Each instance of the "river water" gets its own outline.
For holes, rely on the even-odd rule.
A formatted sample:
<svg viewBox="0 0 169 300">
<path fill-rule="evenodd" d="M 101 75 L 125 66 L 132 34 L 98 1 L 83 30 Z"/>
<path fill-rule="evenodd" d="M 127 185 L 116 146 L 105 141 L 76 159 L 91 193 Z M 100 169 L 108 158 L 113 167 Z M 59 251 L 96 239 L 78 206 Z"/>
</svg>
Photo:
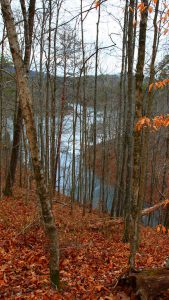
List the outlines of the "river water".
<svg viewBox="0 0 169 300">
<path fill-rule="evenodd" d="M 73 112 L 76 108 L 71 104 L 69 105 L 70 109 L 69 111 L 64 117 L 63 128 L 61 141 L 60 162 L 60 172 L 57 177 L 56 187 L 58 190 L 58 183 L 60 187 L 60 191 L 69 196 L 71 195 L 72 183 L 72 169 L 73 147 Z M 75 153 L 76 159 L 75 163 L 76 177 L 76 185 L 75 196 L 78 201 L 78 191 L 79 169 L 80 147 L 80 134 L 81 129 L 80 118 L 80 114 L 82 114 L 82 108 L 78 103 L 77 110 L 77 115 L 78 115 L 76 124 L 75 145 Z M 95 181 L 93 200 L 93 207 L 98 208 L 101 197 L 101 189 L 102 183 L 101 178 L 96 176 Z M 105 201 L 107 208 L 107 212 L 111 210 L 112 203 L 114 191 L 114 187 L 105 183 L 104 184 L 104 189 Z M 93 108 L 88 107 L 87 112 L 87 126 L 89 131 L 93 123 Z M 151 218 L 149 223 L 152 227 L 157 225 L 159 222 L 159 211 L 156 211 Z M 9 118 L 6 125 L 11 140 L 12 142 L 13 136 L 13 121 Z M 98 111 L 97 116 L 97 124 L 103 124 L 103 113 Z M 102 135 L 101 130 L 97 135 L 97 143 L 100 143 L 102 140 Z M 147 225 L 149 221 L 149 216 L 145 216 L 142 220 L 145 225 Z M 88 186 L 92 184 L 89 181 L 92 176 L 89 176 L 89 170 L 87 175 L 88 181 Z M 90 199 L 88 190 L 86 197 L 86 199 Z M 44 133 L 45 131 L 45 118 L 44 120 Z M 115 135 L 112 128 L 111 130 L 112 134 Z M 113 137 L 108 136 L 108 140 Z M 90 144 L 92 145 L 92 141 Z M 57 124 L 57 118 L 56 121 Z"/>
<path fill-rule="evenodd" d="M 73 150 L 73 113 L 68 113 L 70 114 L 65 115 L 63 129 L 61 145 L 60 168 L 60 181 L 61 191 L 65 190 L 64 191 L 65 195 L 70 195 L 71 191 L 72 178 L 71 175 L 72 164 Z M 77 113 L 78 115 L 76 123 L 76 136 L 75 140 L 76 140 L 75 144 L 76 162 L 75 161 L 76 179 L 77 185 L 78 187 L 79 171 L 80 147 L 80 127 L 81 129 L 80 120 L 80 114 L 82 114 L 82 108 L 79 104 L 77 107 Z M 104 187 L 105 201 L 107 205 L 107 210 L 110 211 L 114 192 L 114 187 L 104 183 Z M 101 179 L 96 176 L 95 181 L 94 193 L 93 198 L 93 207 L 97 208 L 100 200 L 101 186 Z M 89 132 L 93 122 L 93 108 L 88 107 L 87 112 L 87 126 Z M 97 116 L 97 124 L 103 124 L 103 113 L 98 111 Z M 99 143 L 102 141 L 102 134 L 101 130 L 97 133 L 96 142 Z M 87 175 L 88 181 L 93 177 L 89 175 L 89 170 Z M 88 190 L 86 197 L 86 199 L 90 199 Z M 75 196 L 78 197 L 78 192 L 76 188 Z M 88 186 L 92 183 L 88 182 Z M 72 106 L 72 112 L 74 108 Z M 92 142 L 89 143 L 92 145 Z"/>
</svg>

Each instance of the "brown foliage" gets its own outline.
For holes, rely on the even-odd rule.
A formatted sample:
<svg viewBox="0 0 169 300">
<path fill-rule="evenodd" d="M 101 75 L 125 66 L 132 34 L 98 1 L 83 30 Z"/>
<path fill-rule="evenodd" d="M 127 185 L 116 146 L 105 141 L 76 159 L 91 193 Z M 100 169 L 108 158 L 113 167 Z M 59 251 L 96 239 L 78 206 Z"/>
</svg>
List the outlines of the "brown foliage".
<svg viewBox="0 0 169 300">
<path fill-rule="evenodd" d="M 10 197 L 2 199 L 0 210 L 0 231 L 1 235 L 0 242 L 0 299 L 95 299 L 130 299 L 124 291 L 118 290 L 114 290 L 119 276 L 128 269 L 129 244 L 122 243 L 123 228 L 123 224 L 117 220 L 110 222 L 109 216 L 105 215 L 100 216 L 96 211 L 83 217 L 81 209 L 78 205 L 75 205 L 73 216 L 70 213 L 70 199 L 60 195 L 57 195 L 55 200 L 60 203 L 54 203 L 54 211 L 56 216 L 59 233 L 61 257 L 60 261 L 61 291 L 57 292 L 50 288 L 47 252 L 48 254 L 48 242 L 44 235 L 35 192 L 31 190 L 27 196 L 25 190 L 15 189 L 15 198 Z M 161 267 L 168 253 L 169 240 L 167 235 L 159 233 L 152 229 L 148 228 L 142 228 L 142 240 L 139 251 L 137 254 L 137 267 Z"/>
</svg>

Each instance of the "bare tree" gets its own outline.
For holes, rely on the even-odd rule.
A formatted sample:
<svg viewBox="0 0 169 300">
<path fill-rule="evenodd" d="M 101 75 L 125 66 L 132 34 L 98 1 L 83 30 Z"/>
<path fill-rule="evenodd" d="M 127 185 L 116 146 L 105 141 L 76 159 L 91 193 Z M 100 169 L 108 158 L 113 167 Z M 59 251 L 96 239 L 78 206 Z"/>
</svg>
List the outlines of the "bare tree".
<svg viewBox="0 0 169 300">
<path fill-rule="evenodd" d="M 20 105 L 20 101 L 18 105 L 17 117 L 14 124 L 14 135 L 12 151 L 11 155 L 10 164 L 6 181 L 4 192 L 5 195 L 10 195 L 12 194 L 12 190 L 15 178 L 16 169 L 19 152 L 20 141 L 21 137 L 22 119 L 22 111 Z M 22 13 L 24 21 L 24 32 L 25 44 L 24 63 L 24 67 L 27 74 L 29 71 L 29 67 L 31 52 L 32 38 L 34 21 L 35 7 L 36 0 L 30 0 L 29 7 L 28 16 L 27 18 L 27 14 L 25 0 L 20 0 L 21 10 L 22 8 Z"/>
<path fill-rule="evenodd" d="M 139 221 L 142 205 L 142 204 L 139 200 L 139 187 L 140 171 L 141 149 L 141 132 L 136 129 L 136 126 L 134 129 L 134 138 L 133 161 L 133 179 L 132 183 L 131 206 L 131 216 L 132 220 L 131 221 L 132 225 L 131 240 L 131 244 L 130 267 L 133 269 L 135 266 L 135 259 L 136 251 L 138 246 L 139 234 Z M 137 62 L 135 79 L 136 89 L 135 98 L 136 96 L 135 115 L 135 123 L 142 117 L 143 107 L 143 81 L 144 75 L 143 71 L 144 69 L 145 55 L 146 33 L 147 29 L 148 9 L 148 0 L 143 1 L 145 9 L 142 13 L 140 24 L 139 40 L 138 57 Z"/>
<path fill-rule="evenodd" d="M 92 210 L 93 204 L 94 192 L 95 184 L 96 166 L 96 133 L 97 127 L 96 129 L 97 117 L 97 96 L 98 78 L 98 63 L 99 45 L 99 33 L 100 17 L 100 13 L 101 7 L 99 4 L 98 13 L 98 18 L 96 26 L 96 47 L 95 66 L 95 77 L 94 96 L 94 101 L 93 105 L 94 107 L 94 111 L 93 130 L 93 162 L 92 167 L 93 171 L 92 178 L 91 197 L 90 202 L 90 211 Z"/>
<path fill-rule="evenodd" d="M 49 198 L 47 190 L 45 185 L 43 173 L 41 169 L 41 165 L 37 140 L 37 135 L 34 120 L 32 108 L 32 99 L 30 91 L 26 72 L 24 62 L 22 59 L 16 30 L 10 2 L 9 0 L 1 0 L 1 6 L 3 17 L 7 32 L 8 36 L 9 43 L 14 65 L 16 70 L 16 78 L 18 91 L 21 107 L 22 114 L 24 119 L 27 135 L 30 147 L 31 156 L 35 177 L 37 187 L 37 191 L 40 201 L 42 212 L 44 222 L 46 231 L 46 235 L 49 240 L 50 262 L 50 277 L 52 285 L 56 288 L 60 287 L 59 286 L 59 250 L 57 234 L 54 219 L 51 208 L 51 204 Z"/>
</svg>

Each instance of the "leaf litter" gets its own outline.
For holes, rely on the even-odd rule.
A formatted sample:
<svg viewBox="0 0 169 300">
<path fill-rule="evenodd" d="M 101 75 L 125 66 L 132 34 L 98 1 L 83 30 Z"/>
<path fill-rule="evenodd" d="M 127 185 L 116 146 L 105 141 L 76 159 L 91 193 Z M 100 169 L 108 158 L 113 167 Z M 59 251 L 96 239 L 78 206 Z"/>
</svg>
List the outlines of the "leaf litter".
<svg viewBox="0 0 169 300">
<path fill-rule="evenodd" d="M 71 215 L 70 198 L 62 195 L 57 195 L 53 205 L 53 209 L 56 219 L 56 223 L 58 230 L 60 245 L 60 270 L 61 288 L 59 292 L 53 290 L 50 286 L 48 264 L 48 242 L 45 236 L 40 210 L 34 189 L 30 192 L 28 198 L 24 189 L 15 188 L 14 193 L 15 197 L 6 197 L 1 201 L 0 214 L 0 299 L 40 299 L 91 300 L 128 300 L 127 290 L 123 291 L 116 287 L 119 277 L 128 270 L 129 244 L 122 243 L 123 233 L 123 222 L 119 219 L 112 219 L 106 214 L 102 215 L 95 211 L 82 216 L 82 208 L 75 203 L 73 213 Z M 169 242 L 169 238 L 167 234 L 158 233 L 155 229 L 141 226 L 141 241 L 139 250 L 137 254 L 137 267 L 142 268 L 154 268 L 163 266 L 164 261 L 168 255 Z"/>
</svg>

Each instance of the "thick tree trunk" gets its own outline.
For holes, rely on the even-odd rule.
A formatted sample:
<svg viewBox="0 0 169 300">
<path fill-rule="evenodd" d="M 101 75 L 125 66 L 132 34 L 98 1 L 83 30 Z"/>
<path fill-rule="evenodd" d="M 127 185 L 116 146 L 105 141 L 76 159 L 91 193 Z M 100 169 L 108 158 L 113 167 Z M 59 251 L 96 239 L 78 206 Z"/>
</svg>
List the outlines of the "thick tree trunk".
<svg viewBox="0 0 169 300">
<path fill-rule="evenodd" d="M 138 130 L 134 129 L 134 137 L 133 160 L 133 181 L 132 185 L 131 206 L 131 219 L 132 219 L 131 223 L 132 227 L 131 238 L 131 245 L 130 266 L 133 270 L 135 266 L 135 257 L 138 245 L 139 233 L 139 221 L 142 205 L 139 200 L 140 200 L 139 195 L 140 170 L 141 150 L 141 134 Z M 142 13 L 140 24 L 139 41 L 138 58 L 136 70 L 136 92 L 135 96 L 136 96 L 135 119 L 136 124 L 142 116 L 143 102 L 143 94 L 142 87 L 144 75 L 143 75 L 145 56 L 146 33 L 147 27 L 148 9 L 147 11 L 148 5 L 148 0 L 143 1 L 145 9 Z"/>
<path fill-rule="evenodd" d="M 13 58 L 13 62 L 16 70 L 16 77 L 18 90 L 22 112 L 25 123 L 27 135 L 30 147 L 31 157 L 34 170 L 35 177 L 37 188 L 37 192 L 39 196 L 46 232 L 47 238 L 49 239 L 50 253 L 50 276 L 52 284 L 58 289 L 59 283 L 59 251 L 57 235 L 56 228 L 53 215 L 51 209 L 51 205 L 48 196 L 47 190 L 45 185 L 44 178 L 43 174 L 41 170 L 41 164 L 39 156 L 39 151 L 37 141 L 37 136 L 34 121 L 32 107 L 32 100 L 23 61 L 21 57 L 21 54 L 16 31 L 10 3 L 9 0 L 1 0 L 1 7 L 5 25 L 6 26 L 11 53 Z"/>
</svg>

